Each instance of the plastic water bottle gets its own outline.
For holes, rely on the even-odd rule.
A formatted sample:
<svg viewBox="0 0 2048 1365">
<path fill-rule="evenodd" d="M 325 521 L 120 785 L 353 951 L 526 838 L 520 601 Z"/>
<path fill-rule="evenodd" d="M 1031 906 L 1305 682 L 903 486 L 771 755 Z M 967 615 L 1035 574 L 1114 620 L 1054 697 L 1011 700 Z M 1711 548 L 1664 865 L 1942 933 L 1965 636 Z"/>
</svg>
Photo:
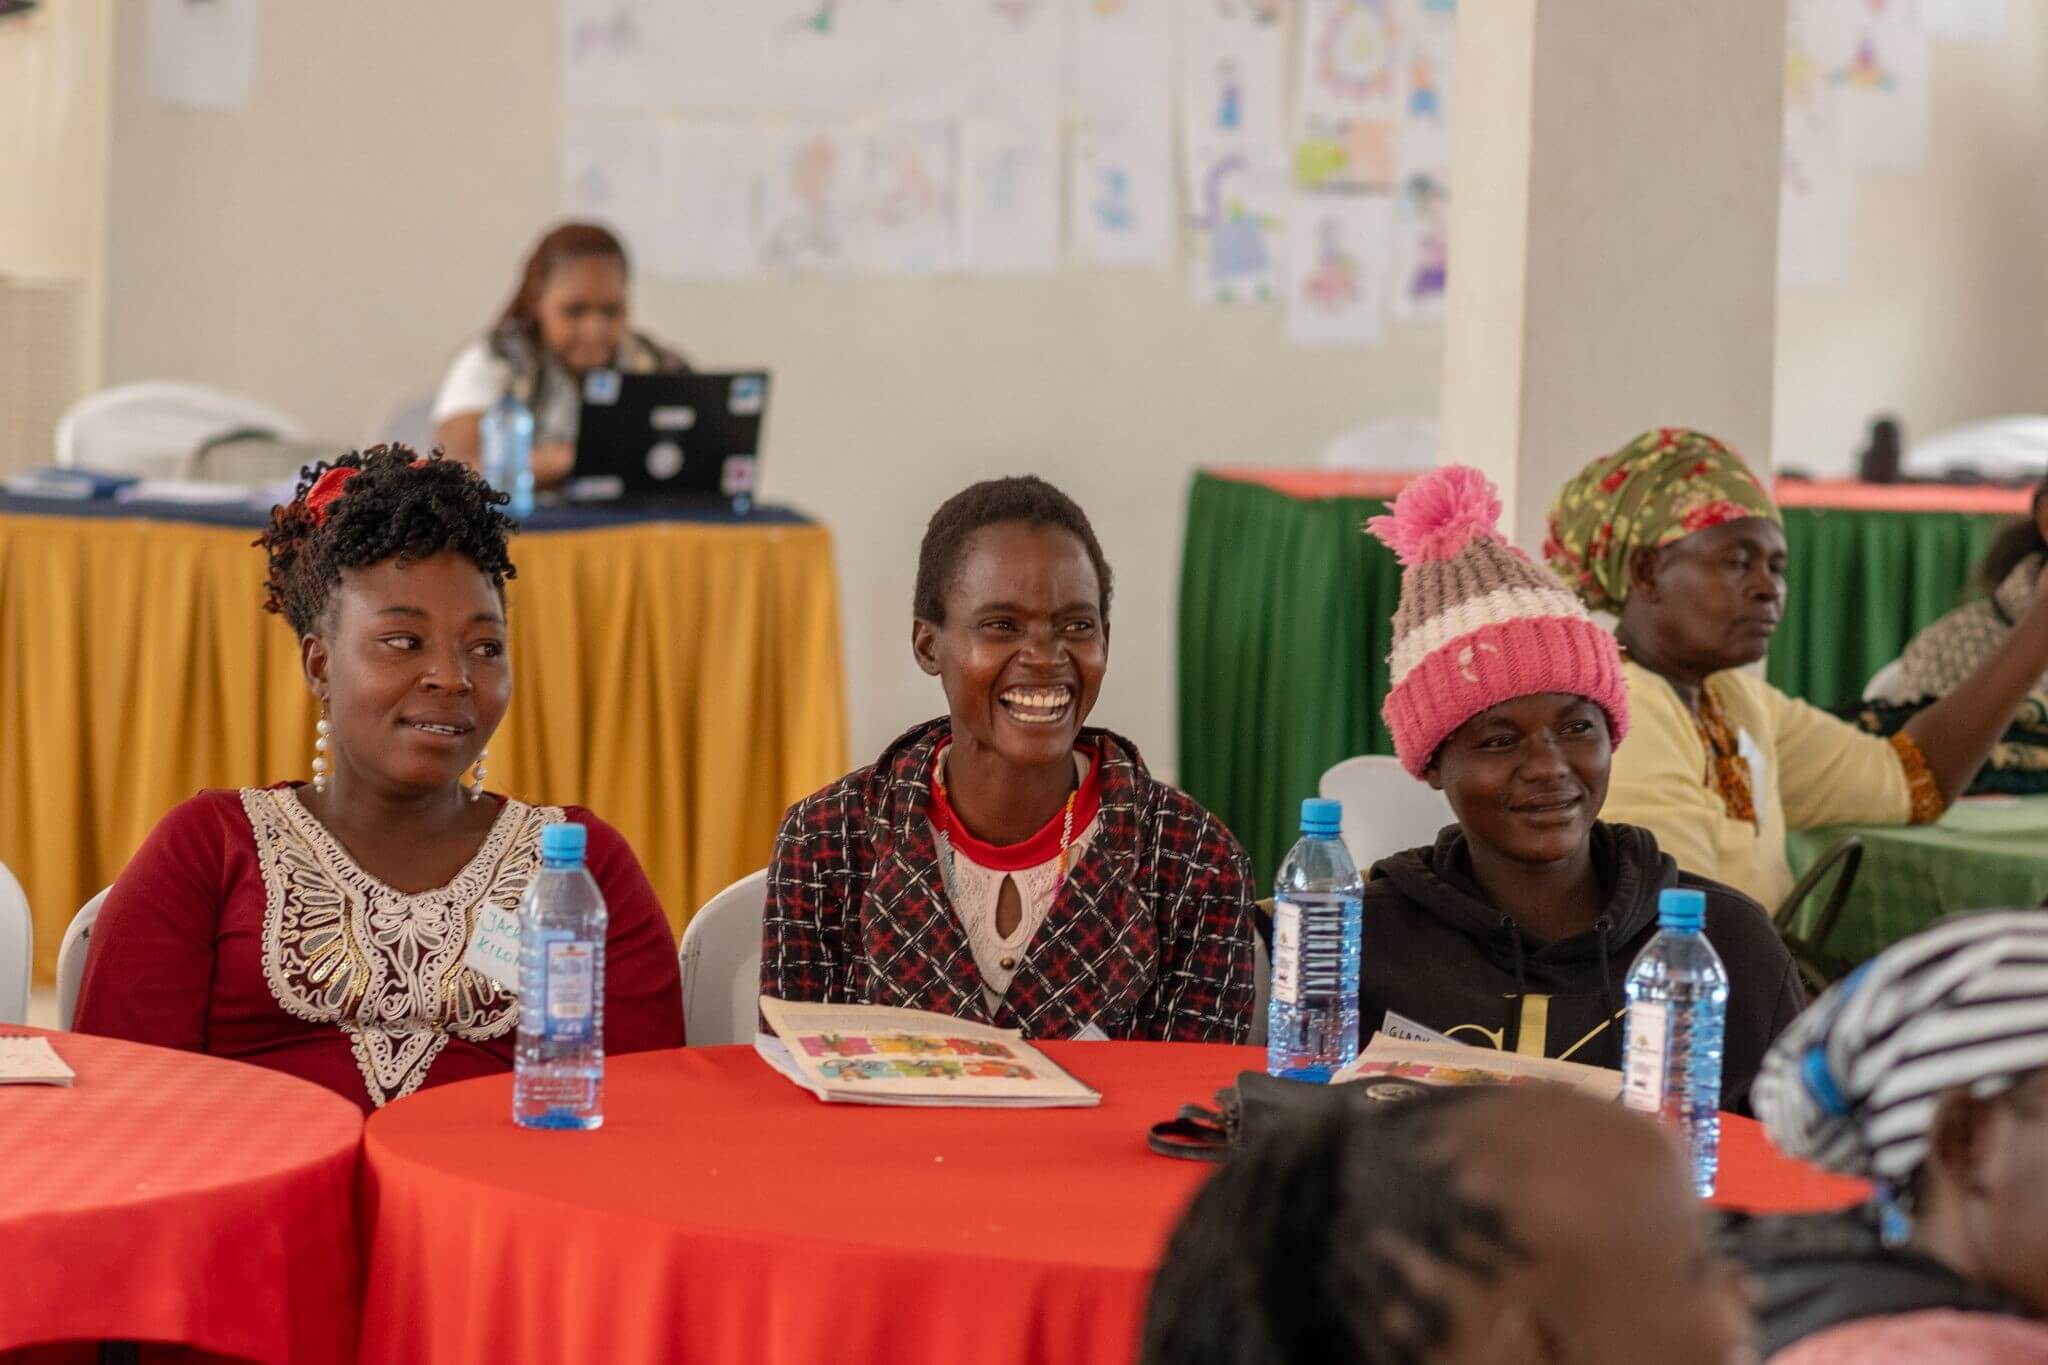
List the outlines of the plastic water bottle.
<svg viewBox="0 0 2048 1365">
<path fill-rule="evenodd" d="M 1728 979 L 1723 963 L 1704 933 L 1705 897 L 1696 890 L 1666 889 L 1660 898 L 1660 930 L 1632 964 L 1625 983 L 1627 1005 L 1624 1044 L 1624 1102 L 1631 1109 L 1660 1116 L 1679 1131 L 1685 1142 L 1697 1193 L 1703 1198 L 1713 1194 L 1717 1174 L 1719 1121 Z"/>
<path fill-rule="evenodd" d="M 1342 803 L 1325 799 L 1307 799 L 1302 803 L 1301 836 L 1279 869 L 1275 893 L 1268 1029 L 1268 1071 L 1275 1076 L 1322 1083 L 1354 1060 L 1358 1051 L 1360 952 L 1363 883 L 1341 837 Z"/>
<path fill-rule="evenodd" d="M 481 422 L 483 477 L 491 486 L 510 495 L 509 514 L 516 519 L 528 518 L 534 510 L 534 479 L 532 465 L 534 418 L 529 406 L 509 391 L 487 410 Z"/>
<path fill-rule="evenodd" d="M 515 1060 L 514 1119 L 523 1126 L 544 1128 L 593 1129 L 602 1125 L 604 981 L 608 914 L 603 896 L 584 865 L 586 830 L 581 824 L 566 822 L 545 827 L 541 835 L 542 866 L 532 879 L 520 903 L 520 1008 Z"/>
</svg>

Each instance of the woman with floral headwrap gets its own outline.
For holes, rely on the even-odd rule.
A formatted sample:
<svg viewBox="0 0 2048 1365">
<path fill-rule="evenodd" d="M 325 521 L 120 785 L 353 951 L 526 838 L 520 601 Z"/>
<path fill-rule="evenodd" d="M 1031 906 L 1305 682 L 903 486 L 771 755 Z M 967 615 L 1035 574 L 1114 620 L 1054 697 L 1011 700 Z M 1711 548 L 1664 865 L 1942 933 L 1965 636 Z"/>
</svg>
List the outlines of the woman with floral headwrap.
<svg viewBox="0 0 2048 1365">
<path fill-rule="evenodd" d="M 1753 1091 L 1757 1113 L 1778 1149 L 1827 1169 L 1876 1182 L 1876 1200 L 1849 1212 L 1761 1218 L 1734 1226 L 1726 1243 L 1756 1278 L 1763 1340 L 1776 1365 L 2024 1364 L 2048 1361 L 2048 1096 L 2048 917 L 2033 908 L 1954 916 L 1888 950 L 1827 993 L 1773 1044 Z"/>
<path fill-rule="evenodd" d="M 1684 869 L 1732 885 L 1770 907 L 1781 903 L 1794 884 L 1784 846 L 1786 830 L 1850 823 L 1931 823 L 1967 787 L 2030 685 L 2048 669 L 2048 596 L 2037 594 L 2003 646 L 1957 687 L 1888 739 L 1866 734 L 1740 670 L 1763 659 L 1784 606 L 1787 548 L 1779 512 L 1761 483 L 1731 448 L 1699 432 L 1666 427 L 1645 433 L 1611 456 L 1596 460 L 1560 492 L 1551 512 L 1545 555 L 1591 608 L 1616 615 L 1634 728 L 1632 742 L 1615 755 L 1607 818 L 1648 828 Z"/>
</svg>

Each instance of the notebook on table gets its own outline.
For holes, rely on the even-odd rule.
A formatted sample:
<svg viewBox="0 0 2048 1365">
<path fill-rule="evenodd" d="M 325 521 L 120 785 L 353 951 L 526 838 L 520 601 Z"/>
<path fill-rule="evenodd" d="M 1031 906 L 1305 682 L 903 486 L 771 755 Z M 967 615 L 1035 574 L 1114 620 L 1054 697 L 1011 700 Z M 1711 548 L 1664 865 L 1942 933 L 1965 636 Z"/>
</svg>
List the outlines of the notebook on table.
<svg viewBox="0 0 2048 1365">
<path fill-rule="evenodd" d="M 771 1031 L 757 1036 L 756 1051 L 778 1072 L 825 1102 L 935 1107 L 1025 1108 L 1094 1106 L 1102 1096 L 1021 1039 L 1020 1033 L 934 1013 L 874 1006 L 807 1004 L 762 996 L 761 1012 Z"/>
</svg>

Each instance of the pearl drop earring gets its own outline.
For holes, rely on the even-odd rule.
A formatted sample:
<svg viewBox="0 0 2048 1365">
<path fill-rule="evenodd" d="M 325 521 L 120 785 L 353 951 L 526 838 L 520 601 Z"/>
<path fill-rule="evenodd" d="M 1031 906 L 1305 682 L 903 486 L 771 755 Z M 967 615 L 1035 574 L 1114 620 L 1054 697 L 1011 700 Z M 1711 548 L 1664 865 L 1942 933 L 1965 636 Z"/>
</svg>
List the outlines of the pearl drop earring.
<svg viewBox="0 0 2048 1365">
<path fill-rule="evenodd" d="M 316 793 L 324 794 L 327 789 L 327 774 L 329 767 L 327 756 L 330 746 L 331 726 L 324 713 L 316 724 L 316 755 L 312 762 L 313 786 Z"/>
</svg>

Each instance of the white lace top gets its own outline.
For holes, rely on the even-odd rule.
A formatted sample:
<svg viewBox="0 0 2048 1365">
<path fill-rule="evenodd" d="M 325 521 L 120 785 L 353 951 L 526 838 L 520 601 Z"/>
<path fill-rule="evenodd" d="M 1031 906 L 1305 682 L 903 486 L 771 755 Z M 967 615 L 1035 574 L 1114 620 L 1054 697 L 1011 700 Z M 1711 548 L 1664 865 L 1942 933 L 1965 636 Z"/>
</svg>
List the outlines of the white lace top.
<svg viewBox="0 0 2048 1365">
<path fill-rule="evenodd" d="M 564 810 L 508 800 L 482 845 L 455 878 L 441 888 L 403 894 L 363 871 L 290 789 L 242 789 L 240 799 L 251 825 L 266 893 L 262 946 L 264 976 L 278 1005 L 296 1018 L 333 1024 L 347 1035 L 370 1098 L 377 1107 L 417 1090 L 451 1034 L 477 1043 L 506 1035 L 517 1025 L 517 998 L 462 963 L 481 904 L 514 909 L 539 863 L 539 830 L 565 819 Z"/>
<path fill-rule="evenodd" d="M 1055 900 L 1060 884 L 1060 859 L 1056 856 L 1032 868 L 1014 872 L 985 868 L 954 845 L 953 850 L 954 910 L 962 922 L 983 983 L 984 995 L 991 1011 L 1007 992 L 1025 952 Z M 1012 933 L 1004 937 L 997 930 L 997 911 L 1004 880 L 1015 879 L 1020 897 L 1022 915 Z M 1099 829 L 1099 815 L 1074 836 L 1068 852 L 1067 865 L 1070 872 Z"/>
</svg>

